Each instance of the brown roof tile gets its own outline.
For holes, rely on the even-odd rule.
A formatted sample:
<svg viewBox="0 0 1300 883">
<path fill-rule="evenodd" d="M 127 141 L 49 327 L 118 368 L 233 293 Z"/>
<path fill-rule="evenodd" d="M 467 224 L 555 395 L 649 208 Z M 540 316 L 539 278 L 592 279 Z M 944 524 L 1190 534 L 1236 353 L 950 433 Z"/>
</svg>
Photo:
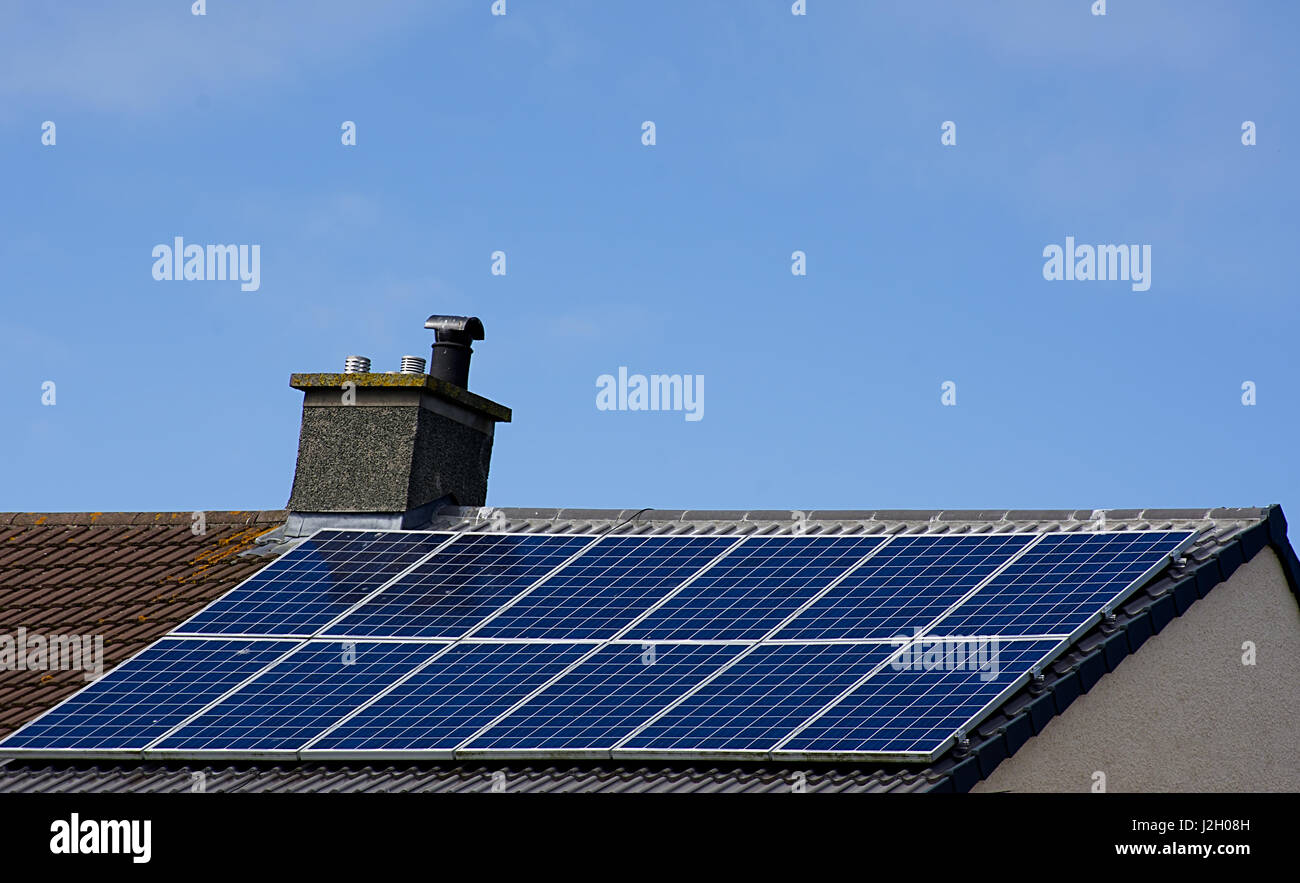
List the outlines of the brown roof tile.
<svg viewBox="0 0 1300 883">
<path fill-rule="evenodd" d="M 104 635 L 104 670 L 118 664 L 269 563 L 270 558 L 238 558 L 260 536 L 285 522 L 285 511 L 205 512 L 206 533 L 197 537 L 192 531 L 193 513 L 0 513 L 0 633 L 13 634 L 20 626 L 35 634 Z M 0 737 L 7 734 L 85 685 L 82 673 L 0 670 Z"/>
</svg>

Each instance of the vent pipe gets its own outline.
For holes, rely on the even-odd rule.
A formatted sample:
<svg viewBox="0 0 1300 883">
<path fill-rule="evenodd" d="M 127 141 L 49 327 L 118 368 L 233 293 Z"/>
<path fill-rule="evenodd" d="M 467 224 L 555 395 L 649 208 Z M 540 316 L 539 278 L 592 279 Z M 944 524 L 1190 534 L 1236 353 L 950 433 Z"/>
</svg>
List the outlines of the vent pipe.
<svg viewBox="0 0 1300 883">
<path fill-rule="evenodd" d="M 348 374 L 355 373 L 370 373 L 371 360 L 366 357 L 352 355 L 346 358 L 344 372 Z"/>
<path fill-rule="evenodd" d="M 410 355 L 404 355 L 401 359 L 401 365 L 399 371 L 400 374 L 421 375 L 425 375 L 426 362 L 424 358 Z"/>
<path fill-rule="evenodd" d="M 435 336 L 428 375 L 462 388 L 467 388 L 470 362 L 472 352 L 471 341 L 484 340 L 484 330 L 481 321 L 476 317 L 433 315 L 425 322 L 425 328 L 434 330 Z"/>
</svg>

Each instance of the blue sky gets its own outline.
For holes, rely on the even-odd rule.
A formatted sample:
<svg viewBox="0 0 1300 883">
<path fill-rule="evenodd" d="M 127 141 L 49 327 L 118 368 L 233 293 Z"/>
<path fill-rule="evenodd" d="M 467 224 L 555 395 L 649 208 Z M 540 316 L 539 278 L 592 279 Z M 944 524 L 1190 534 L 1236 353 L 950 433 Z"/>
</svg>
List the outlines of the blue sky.
<svg viewBox="0 0 1300 883">
<path fill-rule="evenodd" d="M 488 329 L 472 363 L 471 389 L 514 408 L 514 423 L 498 427 L 490 505 L 691 508 L 1092 508 L 1284 504 L 1299 513 L 1296 248 L 1297 4 L 1110 0 L 1106 17 L 1090 15 L 1091 0 L 958 3 L 809 0 L 807 16 L 791 16 L 789 0 L 636 3 L 509 0 L 504 18 L 490 15 L 490 1 L 261 3 L 208 0 L 206 17 L 191 16 L 189 0 L 60 4 L 11 0 L 0 6 L 0 155 L 5 167 L 0 253 L 5 275 L 1 510 L 78 511 L 282 508 L 290 492 L 302 400 L 289 373 L 340 370 L 346 354 L 366 354 L 387 371 L 406 353 L 428 355 L 430 313 L 477 314 Z M 261 288 L 245 293 L 235 281 L 155 282 L 151 249 L 177 235 L 192 243 L 260 244 Z M 596 377 L 619 370 L 705 376 L 704 417 L 596 409 Z M 1069 236 L 1081 243 L 1151 245 L 1151 283 L 1045 281 L 1043 248 Z M 357 123 L 356 147 L 339 143 L 343 120 Z M 507 252 L 507 276 L 490 274 L 493 251 Z M 807 253 L 807 276 L 791 275 L 792 251 Z M 942 122 L 956 123 L 957 145 L 940 144 Z M 1257 124 L 1256 146 L 1240 143 L 1244 120 Z M 57 124 L 55 146 L 41 144 L 43 121 Z M 943 382 L 956 383 L 957 405 L 941 404 Z M 656 145 L 641 144 L 644 120 L 656 123 Z M 1241 404 L 1245 381 L 1255 383 L 1257 405 Z M 55 382 L 56 405 L 42 404 L 44 382 Z"/>
</svg>

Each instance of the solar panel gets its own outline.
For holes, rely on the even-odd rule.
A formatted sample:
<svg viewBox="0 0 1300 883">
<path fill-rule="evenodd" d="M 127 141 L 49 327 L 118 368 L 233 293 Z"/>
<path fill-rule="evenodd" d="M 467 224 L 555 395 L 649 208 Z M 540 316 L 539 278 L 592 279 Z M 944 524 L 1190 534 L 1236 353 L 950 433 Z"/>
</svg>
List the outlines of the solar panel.
<svg viewBox="0 0 1300 883">
<path fill-rule="evenodd" d="M 777 751 L 811 758 L 819 754 L 919 754 L 928 757 L 946 747 L 956 734 L 976 722 L 982 710 L 1022 682 L 1060 643 L 1054 640 L 1002 641 L 995 639 L 942 639 L 922 642 L 890 663 L 784 744 Z"/>
<path fill-rule="evenodd" d="M 592 541 L 592 537 L 567 535 L 471 534 L 462 536 L 326 630 L 323 634 L 336 637 L 453 638 L 461 637 Z"/>
<path fill-rule="evenodd" d="M 230 696 L 217 703 L 151 747 L 156 751 L 231 751 L 254 752 L 296 751 L 337 721 L 446 648 L 439 644 L 318 641 L 306 644 Z"/>
<path fill-rule="evenodd" d="M 607 639 L 738 541 L 735 537 L 679 536 L 622 536 L 605 538 L 475 632 L 475 636 L 507 639 L 538 638 L 557 640 Z"/>
<path fill-rule="evenodd" d="M 1195 534 L 1175 531 L 897 536 L 616 536 L 323 530 L 181 626 L 188 639 L 165 638 L 0 743 L 0 754 L 34 752 L 92 755 L 128 752 L 343 757 L 733 756 L 919 760 L 943 750 L 1093 623 L 1189 544 Z M 239 635 L 312 636 L 310 640 L 259 640 Z"/>
<path fill-rule="evenodd" d="M 322 530 L 262 570 L 177 629 L 177 634 L 214 635 L 308 636 L 449 539 L 452 534 Z"/>
<path fill-rule="evenodd" d="M 162 639 L 4 740 L 4 748 L 89 752 L 138 750 L 294 647 L 296 642 L 286 641 Z"/>
<path fill-rule="evenodd" d="M 608 752 L 613 745 L 742 652 L 743 648 L 735 645 L 613 644 L 602 648 L 470 743 L 460 754 L 488 751 Z"/>
<path fill-rule="evenodd" d="M 996 534 L 988 535 L 919 535 L 895 537 L 861 566 L 773 635 L 775 639 L 801 641 L 827 639 L 871 640 L 913 636 L 916 630 L 926 626 L 1034 539 L 1033 534 Z"/>
<path fill-rule="evenodd" d="M 931 633 L 938 635 L 999 635 L 1007 637 L 1073 633 L 1105 608 L 1126 596 L 1137 581 L 1168 562 L 1169 557 L 1194 536 L 1192 532 L 1050 533 L 936 626 Z"/>
<path fill-rule="evenodd" d="M 882 538 L 858 536 L 778 536 L 749 539 L 625 634 L 628 639 L 649 642 L 670 642 L 686 640 L 758 640 L 883 542 Z"/>
<path fill-rule="evenodd" d="M 397 751 L 449 757 L 456 746 L 593 648 L 588 645 L 530 643 L 526 644 L 458 644 L 313 744 L 308 750 L 346 755 L 352 752 L 377 753 Z"/>
<path fill-rule="evenodd" d="M 837 697 L 889 656 L 896 647 L 878 644 L 761 645 L 709 681 L 703 687 L 619 746 L 624 752 L 651 755 L 706 752 L 765 753 L 828 702 Z"/>
</svg>

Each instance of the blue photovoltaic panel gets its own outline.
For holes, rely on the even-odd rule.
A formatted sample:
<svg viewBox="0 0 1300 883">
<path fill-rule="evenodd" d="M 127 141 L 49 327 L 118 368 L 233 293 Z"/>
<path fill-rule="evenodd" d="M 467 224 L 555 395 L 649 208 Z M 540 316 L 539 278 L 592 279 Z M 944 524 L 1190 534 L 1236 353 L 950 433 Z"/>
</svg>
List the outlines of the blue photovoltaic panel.
<svg viewBox="0 0 1300 883">
<path fill-rule="evenodd" d="M 466 534 L 325 631 L 327 636 L 421 638 L 460 637 L 592 541 L 591 537 L 558 535 L 492 534 Z"/>
<path fill-rule="evenodd" d="M 898 536 L 840 583 L 774 634 L 774 639 L 802 641 L 824 639 L 870 640 L 914 636 L 916 630 L 926 626 L 1028 544 L 1034 536 L 1023 534 L 997 534 L 993 535 L 926 535 Z"/>
<path fill-rule="evenodd" d="M 767 751 L 896 650 L 892 645 L 836 644 L 810 645 L 763 645 L 704 685 L 701 689 L 622 746 L 628 751 Z"/>
<path fill-rule="evenodd" d="M 449 533 L 427 533 L 327 530 L 318 533 L 262 570 L 177 629 L 177 633 L 209 635 L 310 635 L 448 539 Z"/>
<path fill-rule="evenodd" d="M 1005 641 L 994 639 L 952 640 L 945 642 L 921 642 L 919 650 L 905 654 L 879 671 L 778 750 L 792 752 L 934 753 L 963 726 L 969 731 L 986 713 L 989 705 L 1060 645 L 1055 640 Z"/>
<path fill-rule="evenodd" d="M 626 634 L 627 639 L 654 642 L 701 640 L 759 639 L 884 541 L 878 537 L 849 536 L 833 537 L 780 537 L 750 538 Z"/>
<path fill-rule="evenodd" d="M 474 636 L 506 639 L 533 638 L 560 640 L 607 639 L 738 541 L 736 537 L 670 536 L 622 536 L 606 537 L 476 632 Z"/>
<path fill-rule="evenodd" d="M 310 747 L 314 750 L 355 751 L 449 751 L 589 651 L 591 645 L 533 644 L 460 644 Z"/>
<path fill-rule="evenodd" d="M 475 740 L 466 750 L 607 750 L 655 714 L 737 656 L 745 648 L 734 645 L 615 645 L 604 647 Z"/>
<path fill-rule="evenodd" d="M 306 645 L 156 745 L 154 750 L 210 750 L 295 751 L 349 713 L 441 651 L 446 645 L 419 643 L 330 642 Z"/>
<path fill-rule="evenodd" d="M 1030 541 L 1018 535 L 899 536 L 882 548 L 883 538 L 836 536 L 751 537 L 734 548 L 733 537 L 610 537 L 468 534 L 357 531 L 323 531 L 181 626 L 202 639 L 164 639 L 1 743 L 0 750 L 137 751 L 317 751 L 348 755 L 469 752 L 622 751 L 653 754 L 742 753 L 932 755 L 960 729 L 972 727 L 1031 668 L 1060 651 L 1062 643 L 1190 540 L 1192 532 L 1060 533 Z M 975 591 L 919 640 L 923 652 L 892 666 L 895 643 L 863 643 L 908 636 Z M 279 636 L 314 634 L 347 614 L 312 642 L 231 638 L 239 633 Z M 782 643 L 750 645 L 812 602 L 773 636 Z M 644 616 L 617 644 L 592 647 Z M 470 642 L 448 647 L 435 641 L 468 636 Z M 956 665 L 974 647 L 985 656 Z"/>
<path fill-rule="evenodd" d="M 295 646 L 295 641 L 205 640 L 163 639 L 135 656 L 42 717 L 0 742 L 0 749 L 140 750 L 213 700 Z"/>
<path fill-rule="evenodd" d="M 1017 636 L 1073 633 L 1108 604 L 1127 593 L 1137 580 L 1165 559 L 1194 533 L 1188 532 L 1126 532 L 1122 533 L 1076 533 L 1048 535 L 929 632 L 936 635 L 984 635 Z"/>
</svg>

